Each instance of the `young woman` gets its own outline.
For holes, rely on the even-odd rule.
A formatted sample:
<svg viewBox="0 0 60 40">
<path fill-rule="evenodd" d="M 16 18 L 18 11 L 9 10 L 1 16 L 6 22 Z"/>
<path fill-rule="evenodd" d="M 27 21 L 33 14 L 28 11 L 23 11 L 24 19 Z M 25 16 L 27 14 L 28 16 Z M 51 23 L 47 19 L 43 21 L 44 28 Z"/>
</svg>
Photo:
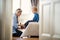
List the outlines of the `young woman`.
<svg viewBox="0 0 60 40">
<path fill-rule="evenodd" d="M 18 18 L 21 14 L 22 10 L 21 9 L 17 9 L 13 17 L 13 30 L 12 34 L 13 32 L 13 37 L 20 37 L 22 33 L 22 32 L 18 30 L 18 25 L 19 27 L 18 22 Z"/>
</svg>

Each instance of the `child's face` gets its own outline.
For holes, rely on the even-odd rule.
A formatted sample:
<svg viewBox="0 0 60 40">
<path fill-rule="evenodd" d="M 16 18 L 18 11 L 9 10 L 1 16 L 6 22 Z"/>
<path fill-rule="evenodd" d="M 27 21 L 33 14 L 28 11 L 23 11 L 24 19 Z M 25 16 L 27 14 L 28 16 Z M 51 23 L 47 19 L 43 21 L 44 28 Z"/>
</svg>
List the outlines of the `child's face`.
<svg viewBox="0 0 60 40">
<path fill-rule="evenodd" d="M 34 9 L 32 9 L 32 12 L 35 13 Z"/>
<path fill-rule="evenodd" d="M 37 12 L 33 7 L 32 10 L 33 13 Z"/>
</svg>

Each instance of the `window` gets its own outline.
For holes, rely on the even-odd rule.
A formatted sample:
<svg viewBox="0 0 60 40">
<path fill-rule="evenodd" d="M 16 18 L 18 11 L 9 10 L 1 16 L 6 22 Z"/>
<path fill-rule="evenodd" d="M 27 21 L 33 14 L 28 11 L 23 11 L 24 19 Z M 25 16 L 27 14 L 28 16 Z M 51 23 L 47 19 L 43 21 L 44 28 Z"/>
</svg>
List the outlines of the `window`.
<svg viewBox="0 0 60 40">
<path fill-rule="evenodd" d="M 33 18 L 32 9 L 31 0 L 21 0 L 21 6 L 22 12 L 21 21 L 22 19 L 21 23 L 25 23 L 27 20 L 31 20 Z"/>
<path fill-rule="evenodd" d="M 22 15 L 20 16 L 20 20 L 18 20 L 22 23 L 24 23 L 28 20 L 31 20 L 33 17 L 32 11 L 31 8 L 32 8 L 31 4 L 31 0 L 13 0 L 13 10 L 12 8 L 13 12 L 13 15 L 15 13 L 16 9 L 21 8 L 22 10 Z"/>
<path fill-rule="evenodd" d="M 31 0 L 13 0 L 13 10 L 12 8 L 14 14 L 16 10 L 16 9 L 21 8 L 23 12 L 21 13 L 24 14 L 31 14 Z"/>
<path fill-rule="evenodd" d="M 26 14 L 32 14 L 30 13 L 31 11 L 31 0 L 21 0 L 21 8 L 23 12 L 21 13 Z"/>
<path fill-rule="evenodd" d="M 16 9 L 20 8 L 20 0 L 13 0 L 13 10 L 12 8 L 13 12 L 14 14 L 16 10 Z"/>
</svg>

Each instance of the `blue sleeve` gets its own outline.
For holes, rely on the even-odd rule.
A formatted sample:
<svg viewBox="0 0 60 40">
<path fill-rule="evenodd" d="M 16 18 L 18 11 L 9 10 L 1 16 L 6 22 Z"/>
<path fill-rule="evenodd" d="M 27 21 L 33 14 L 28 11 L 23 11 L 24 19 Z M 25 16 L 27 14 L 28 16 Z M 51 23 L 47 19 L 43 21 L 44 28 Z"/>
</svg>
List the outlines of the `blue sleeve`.
<svg viewBox="0 0 60 40">
<path fill-rule="evenodd" d="M 17 20 L 15 15 L 13 18 L 13 25 L 16 29 L 18 26 Z"/>
<path fill-rule="evenodd" d="M 34 21 L 38 22 L 39 20 L 39 14 L 35 14 L 33 20 Z"/>
</svg>

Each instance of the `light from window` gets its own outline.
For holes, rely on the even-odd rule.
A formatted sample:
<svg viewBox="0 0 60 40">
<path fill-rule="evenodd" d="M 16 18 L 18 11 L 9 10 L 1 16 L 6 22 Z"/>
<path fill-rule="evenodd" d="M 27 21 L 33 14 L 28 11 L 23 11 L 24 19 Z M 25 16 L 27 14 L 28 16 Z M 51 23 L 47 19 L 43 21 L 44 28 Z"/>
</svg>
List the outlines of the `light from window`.
<svg viewBox="0 0 60 40">
<path fill-rule="evenodd" d="M 14 14 L 16 10 L 16 9 L 20 8 L 20 0 L 13 0 L 13 10 L 12 8 L 13 12 Z"/>
<path fill-rule="evenodd" d="M 26 14 L 31 14 L 31 0 L 21 0 L 21 8 L 23 12 L 21 13 Z"/>
</svg>

